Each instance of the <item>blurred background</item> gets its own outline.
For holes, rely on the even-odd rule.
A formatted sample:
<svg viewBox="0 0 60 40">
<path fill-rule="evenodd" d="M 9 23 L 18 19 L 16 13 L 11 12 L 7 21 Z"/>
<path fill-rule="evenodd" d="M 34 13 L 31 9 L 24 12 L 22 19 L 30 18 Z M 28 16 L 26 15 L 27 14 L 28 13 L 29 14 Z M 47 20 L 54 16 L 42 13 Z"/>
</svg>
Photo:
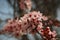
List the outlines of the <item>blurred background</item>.
<svg viewBox="0 0 60 40">
<path fill-rule="evenodd" d="M 7 22 L 8 19 L 13 18 L 17 16 L 20 17 L 21 15 L 23 15 L 22 10 L 19 8 L 19 0 L 0 0 L 0 30 L 4 25 Z M 40 12 L 43 13 L 44 15 L 46 15 L 46 16 L 51 16 L 52 18 L 55 18 L 58 19 L 60 21 L 60 0 L 39 0 L 37 1 L 37 0 L 32 0 L 32 4 L 33 6 L 32 6 L 32 10 L 39 10 Z M 35 36 L 32 36 L 31 34 L 27 34 L 27 37 L 25 37 L 23 36 L 21 40 L 24 40 L 25 39 L 25 40 L 41 40 L 41 37 L 37 34 Z M 6 35 L 0 35 L 0 40 L 17 40 L 16 38 L 13 37 L 7 36 Z M 57 31 L 59 37 L 60 37 L 60 27 L 58 28 L 53 27 L 53 29 Z M 26 36 L 26 35 L 25 35 Z M 28 37 L 28 38 L 27 37 Z M 27 39 L 26 38 L 27 38 Z"/>
</svg>

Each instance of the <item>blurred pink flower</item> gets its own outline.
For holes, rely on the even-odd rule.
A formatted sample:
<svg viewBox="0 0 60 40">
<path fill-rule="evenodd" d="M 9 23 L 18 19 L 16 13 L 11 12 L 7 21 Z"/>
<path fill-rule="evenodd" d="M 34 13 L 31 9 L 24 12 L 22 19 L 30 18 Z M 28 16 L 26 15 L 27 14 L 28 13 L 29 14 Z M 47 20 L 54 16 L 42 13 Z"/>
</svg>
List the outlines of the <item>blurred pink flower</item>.
<svg viewBox="0 0 60 40">
<path fill-rule="evenodd" d="M 36 11 L 31 11 L 33 12 L 29 12 L 29 13 L 24 15 L 24 16 L 19 19 L 17 18 L 18 19 L 13 19 L 9 20 L 7 24 L 6 24 L 4 28 L 3 26 L 3 30 L 8 33 L 10 33 L 15 36 L 18 37 L 16 36 L 26 35 L 28 33 L 33 33 L 31 34 L 40 33 L 45 40 L 49 40 L 55 38 L 57 34 L 56 33 L 55 31 L 51 31 L 50 26 L 48 26 L 53 24 L 52 20 L 49 20 L 48 22 L 48 17 L 47 17 L 43 15 L 42 16 L 42 12 L 41 14 L 38 10 L 38 12 Z"/>
</svg>

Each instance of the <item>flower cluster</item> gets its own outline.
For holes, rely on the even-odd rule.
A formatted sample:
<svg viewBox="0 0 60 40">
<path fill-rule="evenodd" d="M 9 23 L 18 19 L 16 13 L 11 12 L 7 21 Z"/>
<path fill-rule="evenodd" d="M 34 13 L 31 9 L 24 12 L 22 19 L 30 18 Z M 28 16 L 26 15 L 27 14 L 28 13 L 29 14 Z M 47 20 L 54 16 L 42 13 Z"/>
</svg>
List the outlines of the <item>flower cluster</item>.
<svg viewBox="0 0 60 40">
<path fill-rule="evenodd" d="M 20 3 L 20 8 L 25 11 L 30 11 L 32 6 L 31 0 L 20 0 L 19 5 Z"/>
<path fill-rule="evenodd" d="M 33 12 L 29 12 L 29 13 L 24 15 L 24 16 L 19 19 L 17 18 L 18 19 L 14 19 L 8 20 L 8 22 L 3 28 L 3 34 L 4 32 L 7 33 L 11 34 L 17 37 L 24 35 L 26 35 L 28 33 L 33 33 L 31 34 L 37 33 L 41 34 L 43 39 L 48 40 L 56 40 L 53 38 L 55 38 L 57 34 L 56 33 L 55 31 L 51 30 L 51 28 L 49 28 L 53 25 L 57 25 L 56 24 L 56 22 L 59 23 L 56 21 L 57 22 L 54 21 L 50 19 L 46 16 L 42 15 L 42 13 L 41 13 L 38 11 L 39 12 L 35 11 L 31 11 Z M 55 24 L 54 24 L 54 23 L 55 23 Z"/>
<path fill-rule="evenodd" d="M 41 31 L 42 37 L 43 35 L 44 40 L 56 40 L 56 34 L 57 36 L 56 31 L 51 31 L 49 27 L 47 27 L 47 28 Z"/>
</svg>

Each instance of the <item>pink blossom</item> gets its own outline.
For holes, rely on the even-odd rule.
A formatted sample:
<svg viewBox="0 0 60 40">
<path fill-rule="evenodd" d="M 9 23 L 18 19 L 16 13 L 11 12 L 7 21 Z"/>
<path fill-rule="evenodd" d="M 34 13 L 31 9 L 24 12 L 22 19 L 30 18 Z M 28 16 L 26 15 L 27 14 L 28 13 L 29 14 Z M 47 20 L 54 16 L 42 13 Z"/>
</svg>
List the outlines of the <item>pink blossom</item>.
<svg viewBox="0 0 60 40">
<path fill-rule="evenodd" d="M 40 33 L 42 35 L 43 39 L 48 40 L 55 38 L 57 34 L 56 33 L 55 31 L 51 31 L 50 26 L 49 25 L 52 25 L 52 19 L 51 22 L 50 21 L 48 21 L 48 17 L 42 15 L 42 13 L 40 13 L 39 11 L 38 12 L 37 11 L 33 11 L 29 13 L 24 15 L 24 16 L 19 19 L 17 18 L 17 19 L 12 19 L 8 21 L 8 23 L 3 28 L 4 31 L 8 33 L 11 33 L 12 35 L 14 35 L 14 36 L 22 36 L 22 35 L 26 35 L 27 33 L 31 33 L 31 34 Z M 42 19 L 44 19 L 42 20 Z M 50 23 L 49 22 L 50 22 Z M 48 23 L 49 23 L 49 24 Z"/>
</svg>

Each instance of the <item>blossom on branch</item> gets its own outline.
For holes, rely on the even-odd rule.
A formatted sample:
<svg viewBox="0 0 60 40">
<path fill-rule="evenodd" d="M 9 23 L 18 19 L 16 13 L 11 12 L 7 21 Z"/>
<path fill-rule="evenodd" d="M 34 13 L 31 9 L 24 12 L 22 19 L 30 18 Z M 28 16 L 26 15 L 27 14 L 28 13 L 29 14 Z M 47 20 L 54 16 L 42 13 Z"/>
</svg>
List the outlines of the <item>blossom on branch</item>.
<svg viewBox="0 0 60 40">
<path fill-rule="evenodd" d="M 37 33 L 41 34 L 42 38 L 45 40 L 50 40 L 55 39 L 57 34 L 56 33 L 53 29 L 53 32 L 50 27 L 56 25 L 54 26 L 59 26 L 54 24 L 57 24 L 55 23 L 60 24 L 58 20 L 58 23 L 56 19 L 56 21 L 52 21 L 54 20 L 48 18 L 48 17 L 43 15 L 43 14 L 38 11 L 39 12 L 35 11 L 31 11 L 33 12 L 29 12 L 29 13 L 24 15 L 24 16 L 19 19 L 17 18 L 18 19 L 13 19 L 9 20 L 7 24 L 4 26 L 2 30 L 4 30 L 0 32 L 0 34 L 5 33 L 11 34 L 15 36 L 16 37 L 17 37 L 28 34 L 29 33 L 33 34 Z"/>
</svg>

